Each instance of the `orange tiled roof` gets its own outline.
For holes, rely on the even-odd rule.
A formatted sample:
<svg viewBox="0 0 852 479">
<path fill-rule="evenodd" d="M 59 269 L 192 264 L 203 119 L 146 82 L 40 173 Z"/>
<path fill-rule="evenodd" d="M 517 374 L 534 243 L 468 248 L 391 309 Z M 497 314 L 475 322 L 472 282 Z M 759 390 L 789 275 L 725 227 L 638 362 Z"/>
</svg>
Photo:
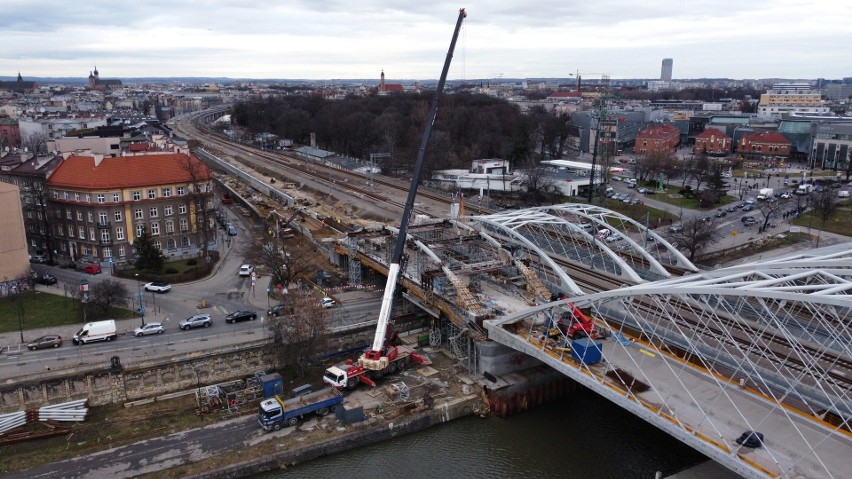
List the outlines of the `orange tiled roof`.
<svg viewBox="0 0 852 479">
<path fill-rule="evenodd" d="M 71 155 L 59 165 L 48 180 L 48 186 L 53 187 L 95 189 L 127 188 L 182 183 L 193 181 L 184 166 L 187 158 L 199 166 L 199 173 L 197 180 L 210 178 L 210 170 L 195 157 L 184 154 L 162 154 L 121 157 L 106 157 L 96 166 L 94 157 Z"/>
<path fill-rule="evenodd" d="M 784 135 L 778 132 L 759 132 L 746 135 L 744 135 L 746 140 L 753 143 L 766 143 L 785 144 L 790 145 L 791 143 Z"/>
</svg>

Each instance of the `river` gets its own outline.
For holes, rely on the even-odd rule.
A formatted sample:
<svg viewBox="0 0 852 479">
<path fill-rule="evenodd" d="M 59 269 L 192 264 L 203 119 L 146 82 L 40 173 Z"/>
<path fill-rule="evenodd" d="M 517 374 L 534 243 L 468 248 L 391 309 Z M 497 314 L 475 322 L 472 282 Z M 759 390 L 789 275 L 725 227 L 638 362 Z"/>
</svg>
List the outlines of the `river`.
<svg viewBox="0 0 852 479">
<path fill-rule="evenodd" d="M 508 479 L 523 478 L 622 478 L 653 479 L 657 471 L 662 471 L 664 477 L 703 461 L 703 456 L 624 410 L 588 390 L 578 390 L 567 397 L 506 419 L 469 417 L 364 448 L 334 455 L 256 477 L 265 479 L 297 477 L 301 479 L 339 478 L 438 478 L 442 479 L 469 478 Z"/>
</svg>

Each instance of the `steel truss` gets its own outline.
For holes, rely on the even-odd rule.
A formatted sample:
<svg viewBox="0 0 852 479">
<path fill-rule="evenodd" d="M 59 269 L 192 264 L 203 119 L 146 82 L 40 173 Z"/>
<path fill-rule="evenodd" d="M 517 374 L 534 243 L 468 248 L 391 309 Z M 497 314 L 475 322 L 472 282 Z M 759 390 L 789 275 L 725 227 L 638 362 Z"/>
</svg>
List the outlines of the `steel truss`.
<svg viewBox="0 0 852 479">
<path fill-rule="evenodd" d="M 580 295 L 486 323 L 490 338 L 537 357 L 737 472 L 748 477 L 848 477 L 848 458 L 852 450 L 852 333 L 850 327 L 852 313 L 852 245 L 845 244 L 775 260 L 749 264 L 593 294 Z M 614 332 L 613 339 L 602 343 L 602 363 L 590 366 L 570 359 L 568 338 L 546 338 L 550 319 L 559 315 L 570 301 L 589 310 L 600 325 Z M 747 429 L 765 433 L 764 447 L 752 450 L 741 447 L 733 441 Z M 634 387 L 640 383 L 648 386 L 647 390 Z"/>
</svg>

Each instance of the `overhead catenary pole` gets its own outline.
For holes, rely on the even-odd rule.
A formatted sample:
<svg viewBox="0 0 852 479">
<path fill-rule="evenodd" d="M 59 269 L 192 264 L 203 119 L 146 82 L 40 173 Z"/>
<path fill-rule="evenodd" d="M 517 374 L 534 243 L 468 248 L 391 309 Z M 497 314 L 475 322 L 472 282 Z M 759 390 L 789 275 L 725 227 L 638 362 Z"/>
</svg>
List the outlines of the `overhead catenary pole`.
<svg viewBox="0 0 852 479">
<path fill-rule="evenodd" d="M 442 93 L 461 26 L 466 14 L 465 9 L 460 9 L 457 21 L 439 81 L 437 85 L 414 167 L 412 178 L 403 212 L 399 229 L 399 233 L 391 259 L 388 272 L 388 277 L 382 300 L 378 321 L 371 349 L 364 353 L 365 365 L 369 365 L 371 361 L 378 361 L 385 353 L 385 336 L 391 313 L 392 302 L 400 270 L 400 264 L 406 241 L 407 231 L 419 183 L 427 147 L 431 135 L 439 104 L 440 97 Z"/>
</svg>

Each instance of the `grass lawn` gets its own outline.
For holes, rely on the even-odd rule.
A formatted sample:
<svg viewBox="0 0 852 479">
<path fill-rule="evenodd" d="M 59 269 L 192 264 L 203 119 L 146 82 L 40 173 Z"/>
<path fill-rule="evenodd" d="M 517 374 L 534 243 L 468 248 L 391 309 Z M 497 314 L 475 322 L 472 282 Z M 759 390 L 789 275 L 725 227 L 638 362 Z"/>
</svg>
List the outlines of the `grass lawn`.
<svg viewBox="0 0 852 479">
<path fill-rule="evenodd" d="M 701 211 L 710 211 L 718 209 L 739 201 L 736 197 L 727 195 L 723 196 L 720 203 L 709 207 L 700 207 L 698 198 L 687 198 L 677 193 L 681 189 L 675 187 L 669 186 L 664 193 L 658 193 L 648 198 L 680 207 L 682 206 L 685 209 Z"/>
<path fill-rule="evenodd" d="M 31 329 L 72 324 L 83 324 L 83 312 L 80 302 L 64 296 L 31 290 L 20 294 L 20 304 L 17 298 L 13 297 L 0 298 L 0 333 L 19 331 L 19 306 L 23 305 L 23 328 L 27 330 Z M 115 319 L 125 319 L 135 317 L 135 312 L 119 308 L 112 308 L 105 317 Z M 87 310 L 87 320 L 101 319 L 95 314 L 93 305 L 88 305 Z"/>
<path fill-rule="evenodd" d="M 669 213 L 663 210 L 656 209 L 643 204 L 639 205 L 632 205 L 606 198 L 602 204 L 595 202 L 599 205 L 617 212 L 634 220 L 645 225 L 646 219 L 652 227 L 657 224 L 669 224 L 670 220 L 675 221 L 679 220 L 678 216 Z M 642 200 L 641 195 L 638 199 Z"/>
<path fill-rule="evenodd" d="M 794 225 L 804 228 L 808 227 L 848 236 L 852 236 L 852 210 L 849 203 L 845 203 L 838 206 L 837 210 L 823 224 L 822 217 L 818 212 L 812 211 L 808 211 L 792 221 Z"/>
</svg>

